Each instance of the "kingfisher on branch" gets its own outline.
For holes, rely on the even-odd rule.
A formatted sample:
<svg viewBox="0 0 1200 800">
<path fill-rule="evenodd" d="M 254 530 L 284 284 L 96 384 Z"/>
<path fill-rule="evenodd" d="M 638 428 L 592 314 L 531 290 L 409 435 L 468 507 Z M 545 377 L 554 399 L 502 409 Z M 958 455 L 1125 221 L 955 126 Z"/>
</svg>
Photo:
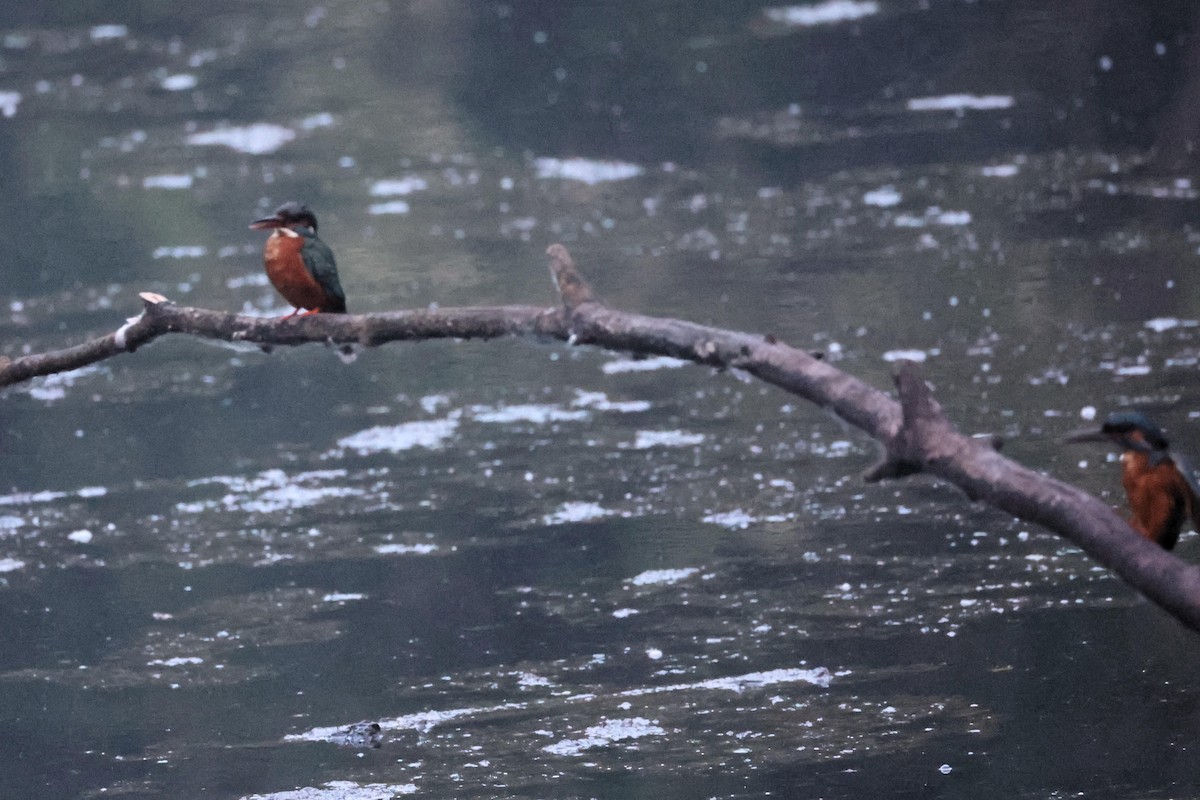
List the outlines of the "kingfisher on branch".
<svg viewBox="0 0 1200 800">
<path fill-rule="evenodd" d="M 1068 441 L 1111 441 L 1122 448 L 1122 483 L 1127 495 L 1131 512 L 1130 525 L 1140 534 L 1169 550 L 1175 546 L 1183 526 L 1190 519 L 1193 527 L 1200 531 L 1200 486 L 1187 459 L 1168 449 L 1168 441 L 1162 430 L 1144 415 L 1133 411 L 1118 411 L 1109 415 L 1098 429 L 1083 430 L 1070 435 Z"/>
<path fill-rule="evenodd" d="M 293 200 L 282 205 L 270 216 L 253 221 L 249 227 L 258 230 L 273 230 L 264 247 L 264 263 L 267 276 L 274 287 L 295 309 L 289 316 L 323 313 L 346 313 L 345 295 L 339 281 L 335 260 L 332 251 L 317 235 L 318 224 L 314 213 L 304 204 Z"/>
</svg>

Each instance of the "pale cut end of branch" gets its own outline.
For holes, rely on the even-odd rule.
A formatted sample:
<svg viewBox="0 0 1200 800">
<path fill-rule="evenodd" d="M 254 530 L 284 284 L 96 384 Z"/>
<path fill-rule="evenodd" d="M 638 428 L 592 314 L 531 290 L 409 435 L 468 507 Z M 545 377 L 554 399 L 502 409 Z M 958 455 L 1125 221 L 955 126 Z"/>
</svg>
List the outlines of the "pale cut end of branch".
<svg viewBox="0 0 1200 800">
<path fill-rule="evenodd" d="M 148 309 L 153 306 L 172 303 L 172 301 L 160 294 L 152 292 L 141 292 L 139 296 Z"/>
<path fill-rule="evenodd" d="M 561 244 L 555 243 L 546 250 L 550 260 L 549 268 L 566 310 L 570 313 L 576 308 L 585 303 L 597 302 L 590 286 L 578 271 L 567 249 Z"/>
<path fill-rule="evenodd" d="M 141 342 L 141 338 L 137 336 L 130 338 L 130 333 L 144 318 L 153 317 L 154 312 L 166 305 L 173 305 L 172 301 L 160 294 L 152 292 L 140 292 L 139 297 L 143 303 L 145 309 L 143 313 L 128 319 L 114 334 L 114 344 L 122 350 L 129 352 L 135 351 Z"/>
</svg>

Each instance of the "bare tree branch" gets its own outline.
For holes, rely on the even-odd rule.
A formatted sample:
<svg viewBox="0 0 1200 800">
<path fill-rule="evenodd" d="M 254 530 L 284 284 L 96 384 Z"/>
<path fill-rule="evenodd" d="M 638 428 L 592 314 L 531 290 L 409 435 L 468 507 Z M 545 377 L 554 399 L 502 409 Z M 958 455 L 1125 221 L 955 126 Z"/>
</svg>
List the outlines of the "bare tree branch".
<svg viewBox="0 0 1200 800">
<path fill-rule="evenodd" d="M 566 340 L 565 316 L 559 310 L 525 306 L 474 307 L 400 311 L 358 315 L 322 314 L 281 319 L 254 317 L 180 306 L 157 294 L 142 293 L 144 311 L 116 331 L 73 348 L 0 361 L 0 388 L 41 376 L 76 369 L 125 353 L 130 353 L 165 334 L 178 333 L 222 341 L 257 344 L 269 351 L 273 346 L 293 346 L 308 343 L 374 346 L 393 341 L 420 340 L 441 338 L 486 339 L 515 335 L 536 335 Z"/>
<path fill-rule="evenodd" d="M 884 460 L 866 473 L 866 480 L 893 478 L 924 472 L 956 485 L 972 498 L 1061 534 L 1193 630 L 1200 630 L 1200 568 L 1187 564 L 1135 532 L 1103 502 L 1077 488 L 1032 471 L 997 453 L 996 442 L 962 435 L 946 417 L 913 363 L 903 364 L 895 377 L 899 400 L 826 363 L 815 355 L 763 336 L 618 311 L 599 302 L 562 245 L 549 248 L 550 269 L 563 303 L 560 308 L 513 306 L 433 309 L 357 315 L 322 314 L 286 319 L 265 319 L 177 306 L 159 295 L 142 294 L 145 311 L 115 332 L 73 348 L 0 363 L 0 387 L 94 363 L 135 349 L 170 332 L 227 341 L 253 343 L 265 347 L 320 342 L 340 346 L 375 346 L 392 341 L 532 335 L 646 355 L 665 355 L 723 368 L 737 368 L 825 408 L 882 443 Z"/>
</svg>

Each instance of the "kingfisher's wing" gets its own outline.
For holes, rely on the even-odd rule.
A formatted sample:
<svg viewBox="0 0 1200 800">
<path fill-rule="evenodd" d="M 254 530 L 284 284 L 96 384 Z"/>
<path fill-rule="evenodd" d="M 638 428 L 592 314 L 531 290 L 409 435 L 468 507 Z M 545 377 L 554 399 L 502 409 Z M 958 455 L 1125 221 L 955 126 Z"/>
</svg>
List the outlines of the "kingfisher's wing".
<svg viewBox="0 0 1200 800">
<path fill-rule="evenodd" d="M 308 230 L 298 230 L 305 240 L 300 253 L 305 265 L 312 277 L 322 288 L 330 300 L 330 307 L 321 310 L 337 313 L 346 313 L 345 296 L 339 280 L 335 259 L 332 251 L 327 245 Z"/>
<path fill-rule="evenodd" d="M 1194 466 L 1188 458 L 1172 450 L 1170 457 L 1190 488 L 1192 496 L 1190 507 L 1193 526 L 1196 531 L 1200 533 L 1200 487 Z"/>
</svg>

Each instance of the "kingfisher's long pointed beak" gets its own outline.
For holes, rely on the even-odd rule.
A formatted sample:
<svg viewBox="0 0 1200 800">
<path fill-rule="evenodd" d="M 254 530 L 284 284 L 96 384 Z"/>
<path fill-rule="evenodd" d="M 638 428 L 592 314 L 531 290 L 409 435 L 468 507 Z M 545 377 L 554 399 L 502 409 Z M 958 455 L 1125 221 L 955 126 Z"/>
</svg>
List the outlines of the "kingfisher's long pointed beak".
<svg viewBox="0 0 1200 800">
<path fill-rule="evenodd" d="M 249 228 L 257 230 L 270 229 L 281 227 L 283 223 L 276 215 L 262 218 L 255 220 L 249 224 Z"/>
<path fill-rule="evenodd" d="M 1069 443 L 1092 442 L 1111 442 L 1111 437 L 1100 428 L 1087 428 L 1074 431 L 1069 433 L 1063 437 L 1063 441 Z"/>
</svg>

